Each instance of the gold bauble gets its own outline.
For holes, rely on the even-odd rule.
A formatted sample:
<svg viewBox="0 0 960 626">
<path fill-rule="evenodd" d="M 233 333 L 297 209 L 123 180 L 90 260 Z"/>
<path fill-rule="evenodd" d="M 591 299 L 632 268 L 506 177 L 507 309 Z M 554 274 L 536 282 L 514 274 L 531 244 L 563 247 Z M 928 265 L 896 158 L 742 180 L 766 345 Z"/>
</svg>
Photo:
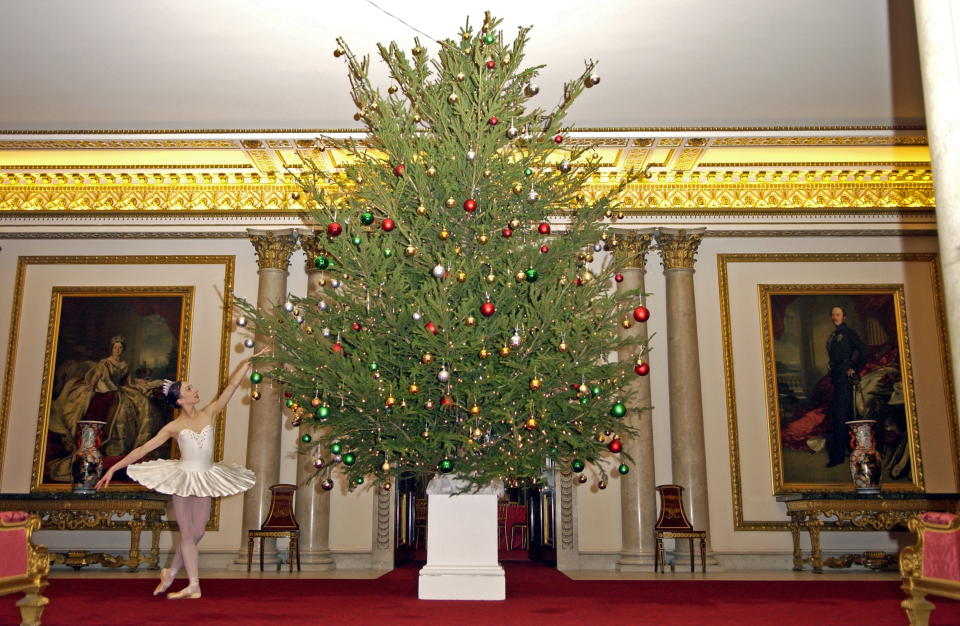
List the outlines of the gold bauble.
<svg viewBox="0 0 960 626">
<path fill-rule="evenodd" d="M 358 185 L 363 184 L 364 180 L 365 179 L 361 176 L 357 176 L 356 178 L 356 182 Z"/>
<path fill-rule="evenodd" d="M 479 352 L 479 356 L 480 358 L 486 360 L 484 359 L 490 358 L 489 357 L 491 353 L 486 348 L 482 348 Z"/>
<path fill-rule="evenodd" d="M 568 281 L 568 279 L 563 274 L 559 279 L 559 283 L 562 287 L 563 286 L 567 285 Z"/>
<path fill-rule="evenodd" d="M 426 174 L 431 177 L 435 176 L 437 172 L 436 168 L 433 166 L 429 166 L 425 171 Z"/>
<path fill-rule="evenodd" d="M 601 433 L 597 435 L 597 441 L 602 443 L 603 442 L 605 441 L 605 435 Z"/>
<path fill-rule="evenodd" d="M 467 281 L 467 273 L 461 270 L 456 273 L 456 277 L 457 281 L 462 283 Z"/>
<path fill-rule="evenodd" d="M 388 87 L 388 93 L 390 94 L 394 94 L 396 93 L 398 89 L 396 85 L 390 85 L 390 87 Z"/>
<path fill-rule="evenodd" d="M 558 350 L 561 352 L 567 352 L 568 348 L 568 344 L 564 343 L 566 342 L 561 342 L 558 346 Z"/>
<path fill-rule="evenodd" d="M 396 399 L 392 396 L 388 396 L 386 399 L 385 404 L 386 407 L 393 407 L 396 403 Z"/>
<path fill-rule="evenodd" d="M 314 407 L 320 406 L 321 402 L 320 398 L 315 396 L 315 397 L 311 399 L 311 405 Z"/>
<path fill-rule="evenodd" d="M 345 50 L 339 47 L 334 50 L 333 55 L 337 58 L 344 55 L 345 54 Z"/>
<path fill-rule="evenodd" d="M 495 282 L 496 278 L 494 274 L 492 273 L 488 273 L 484 278 L 485 282 L 489 284 L 493 284 Z"/>
<path fill-rule="evenodd" d="M 588 263 L 592 263 L 594 260 L 592 253 L 588 253 L 584 255 L 584 261 Z"/>
<path fill-rule="evenodd" d="M 591 282 L 594 278 L 594 277 L 592 273 L 588 271 L 584 271 L 581 277 L 582 282 L 585 283 Z"/>
<path fill-rule="evenodd" d="M 461 82 L 466 79 L 465 78 L 465 74 L 463 72 L 459 72 L 455 77 L 457 81 Z"/>
<path fill-rule="evenodd" d="M 532 431 L 537 428 L 539 424 L 536 418 L 531 417 L 526 420 L 524 424 L 525 428 Z"/>
<path fill-rule="evenodd" d="M 430 435 L 430 434 L 429 430 L 425 430 L 421 433 L 421 437 L 424 439 L 429 439 Z"/>
<path fill-rule="evenodd" d="M 425 408 L 430 409 L 434 408 L 434 402 L 431 400 L 427 400 L 425 403 Z"/>
<path fill-rule="evenodd" d="M 474 428 L 471 434 L 472 438 L 478 440 L 482 438 L 483 436 L 483 431 L 478 427 Z"/>
<path fill-rule="evenodd" d="M 523 187 L 519 182 L 515 182 L 512 186 L 512 190 L 514 194 L 519 195 L 523 192 Z"/>
<path fill-rule="evenodd" d="M 500 347 L 499 352 L 501 356 L 506 357 L 510 356 L 511 352 L 511 348 L 510 347 L 505 345 L 505 346 Z"/>
<path fill-rule="evenodd" d="M 358 112 L 356 112 L 355 114 L 354 112 L 353 119 L 356 121 L 360 121 L 363 117 L 362 113 Z"/>
<path fill-rule="evenodd" d="M 412 119 L 414 123 L 420 123 L 422 119 L 420 115 L 418 114 L 414 114 L 416 115 L 413 115 Z"/>
<path fill-rule="evenodd" d="M 466 319 L 466 325 L 470 327 L 474 326 L 476 323 L 476 318 L 473 316 L 468 316 Z"/>
<path fill-rule="evenodd" d="M 419 46 L 415 46 L 412 50 L 412 54 L 415 56 L 419 56 L 423 54 L 424 53 L 424 49 L 423 48 Z"/>
<path fill-rule="evenodd" d="M 478 237 L 478 241 L 480 244 L 484 244 L 488 243 L 489 239 L 488 235 L 483 234 Z"/>
<path fill-rule="evenodd" d="M 588 394 L 590 391 L 588 386 L 584 383 L 582 383 L 579 387 L 578 389 L 580 393 L 584 394 Z"/>
<path fill-rule="evenodd" d="M 253 400 L 259 400 L 261 397 L 261 393 L 259 390 L 255 390 L 251 392 L 251 396 Z"/>
<path fill-rule="evenodd" d="M 421 358 L 421 362 L 425 364 L 429 364 L 433 362 L 434 358 L 432 354 L 430 353 L 425 353 Z"/>
<path fill-rule="evenodd" d="M 427 210 L 425 206 L 421 205 L 418 205 L 416 209 L 416 213 L 421 216 L 425 216 L 427 214 Z"/>
<path fill-rule="evenodd" d="M 456 204 L 456 200 L 452 197 L 448 197 L 448 198 L 445 202 L 446 207 L 449 208 L 453 208 Z"/>
<path fill-rule="evenodd" d="M 620 219 L 624 219 L 625 215 L 624 212 L 620 211 L 617 214 L 617 218 Z"/>
<path fill-rule="evenodd" d="M 410 257 L 414 256 L 415 255 L 417 251 L 416 247 L 415 247 L 411 245 L 404 248 L 404 255 Z"/>
<path fill-rule="evenodd" d="M 388 461 L 384 461 L 381 466 L 381 470 L 385 472 L 389 471 L 391 469 L 391 465 Z"/>
<path fill-rule="evenodd" d="M 630 318 L 625 318 L 621 320 L 621 325 L 623 328 L 628 329 L 632 327 L 633 326 L 633 322 Z"/>
<path fill-rule="evenodd" d="M 313 333 L 313 328 L 309 325 L 304 327 L 304 332 L 308 335 L 312 335 Z"/>
<path fill-rule="evenodd" d="M 458 101 L 458 97 L 456 93 L 452 93 L 448 95 L 447 99 L 449 103 L 454 104 Z"/>
<path fill-rule="evenodd" d="M 515 278 L 516 282 L 521 283 L 525 281 L 526 277 L 525 273 L 521 271 L 515 274 Z"/>
<path fill-rule="evenodd" d="M 511 229 L 516 230 L 522 225 L 520 220 L 516 218 L 510 220 L 509 225 Z"/>
<path fill-rule="evenodd" d="M 530 389 L 536 391 L 542 388 L 542 382 L 539 378 L 534 378 L 530 380 L 529 385 Z"/>
<path fill-rule="evenodd" d="M 608 211 L 605 211 L 604 216 L 608 219 L 612 218 L 613 214 L 614 213 L 610 210 L 606 210 Z"/>
<path fill-rule="evenodd" d="M 488 178 L 488 179 L 492 177 L 492 171 L 488 169 L 487 169 L 482 172 L 483 177 Z"/>
<path fill-rule="evenodd" d="M 469 409 L 470 414 L 474 416 L 478 415 L 479 414 L 481 409 L 478 405 L 474 404 Z"/>
<path fill-rule="evenodd" d="M 441 240 L 446 240 L 449 238 L 450 234 L 446 229 L 441 229 L 443 230 L 439 231 L 438 235 Z"/>
<path fill-rule="evenodd" d="M 369 106 L 371 110 L 376 111 L 380 108 L 379 107 L 378 103 L 374 101 Z"/>
<path fill-rule="evenodd" d="M 290 407 L 292 411 L 296 412 L 297 411 L 301 408 L 300 407 L 299 403 L 295 402 L 290 406 Z"/>
<path fill-rule="evenodd" d="M 409 393 L 414 394 L 418 393 L 419 391 L 419 386 L 415 383 L 411 383 L 408 387 L 408 389 Z"/>
</svg>

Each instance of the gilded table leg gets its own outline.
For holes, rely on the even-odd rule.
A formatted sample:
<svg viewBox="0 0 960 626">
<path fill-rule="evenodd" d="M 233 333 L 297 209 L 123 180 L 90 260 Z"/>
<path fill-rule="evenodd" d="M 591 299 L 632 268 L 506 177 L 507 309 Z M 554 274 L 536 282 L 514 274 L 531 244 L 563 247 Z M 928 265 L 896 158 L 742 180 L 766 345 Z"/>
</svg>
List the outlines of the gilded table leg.
<svg viewBox="0 0 960 626">
<path fill-rule="evenodd" d="M 128 565 L 131 571 L 136 571 L 140 565 L 139 542 L 142 529 L 145 524 L 144 519 L 131 519 L 129 522 L 131 541 L 131 545 L 129 553 Z"/>
<path fill-rule="evenodd" d="M 811 547 L 810 558 L 814 573 L 822 573 L 823 563 L 820 542 L 820 528 L 823 524 L 818 520 L 812 519 L 805 522 L 810 539 Z"/>
<path fill-rule="evenodd" d="M 803 568 L 803 560 L 800 539 L 800 520 L 798 515 L 791 513 L 791 522 L 789 526 L 791 532 L 793 544 L 793 571 L 801 571 Z"/>
<path fill-rule="evenodd" d="M 162 523 L 159 515 L 155 515 L 150 521 L 151 535 L 151 542 L 150 557 L 147 563 L 151 569 L 159 569 L 159 548 L 160 532 L 162 529 Z"/>
</svg>

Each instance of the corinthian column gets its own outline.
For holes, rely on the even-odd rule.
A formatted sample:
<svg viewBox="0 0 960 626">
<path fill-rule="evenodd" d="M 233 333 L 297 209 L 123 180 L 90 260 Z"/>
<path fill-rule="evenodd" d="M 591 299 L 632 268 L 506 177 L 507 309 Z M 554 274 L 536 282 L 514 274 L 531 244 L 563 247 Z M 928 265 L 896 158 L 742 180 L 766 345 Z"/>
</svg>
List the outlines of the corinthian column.
<svg viewBox="0 0 960 626">
<path fill-rule="evenodd" d="M 279 469 L 282 414 L 279 389 L 274 385 L 269 383 L 261 386 L 261 398 L 250 404 L 246 458 L 246 466 L 255 472 L 257 479 L 254 487 L 244 493 L 243 508 L 243 519 L 238 560 L 245 568 L 247 553 L 247 529 L 259 529 L 268 512 L 270 501 L 269 487 L 279 481 Z M 296 236 L 292 228 L 272 231 L 248 229 L 248 236 L 256 251 L 259 277 L 257 306 L 260 311 L 270 310 L 282 303 L 286 296 L 288 271 L 290 257 L 296 246 Z M 264 552 L 268 562 L 276 563 L 276 539 L 267 539 Z M 257 334 L 254 338 L 254 352 L 269 345 L 267 337 Z"/>
<path fill-rule="evenodd" d="M 632 434 L 624 434 L 622 438 L 624 450 L 634 461 L 633 471 L 620 477 L 622 543 L 617 567 L 618 571 L 637 571 L 650 569 L 654 563 L 655 546 L 653 528 L 656 518 L 656 503 L 654 457 L 650 380 L 648 376 L 635 376 L 628 384 L 636 409 L 631 409 L 625 423 L 636 431 Z M 617 234 L 618 239 L 617 254 L 624 256 L 625 266 L 622 270 L 623 280 L 617 284 L 617 290 L 622 292 L 638 290 L 642 295 L 645 289 L 646 256 L 652 240 L 652 230 L 640 231 L 622 231 Z M 647 339 L 647 324 L 641 321 L 630 328 L 621 327 L 618 332 L 623 336 L 637 337 L 644 343 Z M 639 355 L 632 349 L 618 351 L 619 361 L 634 361 Z"/>
<path fill-rule="evenodd" d="M 317 480 L 306 481 L 314 472 L 313 457 L 309 455 L 298 455 L 296 481 L 298 487 L 295 500 L 295 515 L 301 530 L 300 541 L 301 561 L 304 569 L 316 571 L 334 569 L 335 565 L 330 555 L 329 538 L 330 493 L 320 487 L 321 481 Z M 301 232 L 300 245 L 306 255 L 305 271 L 308 277 L 308 296 L 318 298 L 323 296 L 322 286 L 326 278 L 325 273 L 316 267 L 315 259 L 324 252 L 324 238 L 321 234 L 311 231 Z M 300 425 L 300 436 L 310 432 L 306 426 Z"/>
<path fill-rule="evenodd" d="M 661 256 L 666 283 L 667 339 L 672 468 L 673 482 L 684 487 L 684 507 L 694 527 L 707 532 L 709 550 L 709 520 L 701 385 L 694 283 L 694 268 L 695 256 L 705 229 L 660 229 L 656 236 L 657 246 Z M 677 553 L 688 554 L 687 541 L 677 541 Z"/>
<path fill-rule="evenodd" d="M 937 226 L 948 332 L 953 365 L 955 393 L 960 393 L 957 377 L 960 360 L 960 179 L 957 175 L 960 170 L 960 152 L 955 148 L 960 136 L 960 120 L 956 114 L 960 103 L 960 49 L 956 36 L 960 29 L 960 8 L 954 0 L 914 0 L 928 137 L 934 175 Z"/>
</svg>

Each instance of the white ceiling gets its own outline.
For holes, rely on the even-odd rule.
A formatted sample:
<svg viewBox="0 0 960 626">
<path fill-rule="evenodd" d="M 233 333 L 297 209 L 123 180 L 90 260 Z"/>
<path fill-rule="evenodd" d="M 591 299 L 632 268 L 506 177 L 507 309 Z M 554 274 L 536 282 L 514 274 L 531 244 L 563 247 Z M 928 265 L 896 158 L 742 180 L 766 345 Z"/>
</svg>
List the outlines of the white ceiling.
<svg viewBox="0 0 960 626">
<path fill-rule="evenodd" d="M 460 1 L 374 0 L 380 7 L 435 38 L 455 37 L 467 14 L 479 26 L 486 8 L 504 19 L 504 33 L 513 34 L 517 25 L 534 25 L 526 61 L 549 64 L 540 79 L 539 105 L 550 106 L 558 99 L 563 80 L 579 74 L 585 56 L 599 59 L 602 84 L 582 96 L 569 117 L 579 127 L 799 126 L 914 125 L 923 123 L 922 89 L 911 0 L 530 0 L 489 0 L 481 4 Z M 375 43 L 395 40 L 412 48 L 415 31 L 364 0 L 84 0 L 5 0 L 0 17 L 0 130 L 273 129 L 354 127 L 344 64 L 332 56 L 336 35 L 343 35 L 356 53 L 375 52 Z M 385 86 L 383 70 L 373 74 Z"/>
</svg>

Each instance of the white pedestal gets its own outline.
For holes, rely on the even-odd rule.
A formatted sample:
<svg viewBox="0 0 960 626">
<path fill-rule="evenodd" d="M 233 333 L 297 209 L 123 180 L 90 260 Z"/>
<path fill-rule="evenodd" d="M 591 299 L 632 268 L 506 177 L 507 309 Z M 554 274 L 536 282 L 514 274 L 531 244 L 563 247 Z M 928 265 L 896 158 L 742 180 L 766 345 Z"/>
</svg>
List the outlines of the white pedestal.
<svg viewBox="0 0 960 626">
<path fill-rule="evenodd" d="M 498 561 L 497 522 L 497 493 L 450 495 L 430 493 L 428 499 L 427 565 L 420 570 L 418 598 L 433 600 L 505 600 L 505 581 L 504 572 Z"/>
</svg>

